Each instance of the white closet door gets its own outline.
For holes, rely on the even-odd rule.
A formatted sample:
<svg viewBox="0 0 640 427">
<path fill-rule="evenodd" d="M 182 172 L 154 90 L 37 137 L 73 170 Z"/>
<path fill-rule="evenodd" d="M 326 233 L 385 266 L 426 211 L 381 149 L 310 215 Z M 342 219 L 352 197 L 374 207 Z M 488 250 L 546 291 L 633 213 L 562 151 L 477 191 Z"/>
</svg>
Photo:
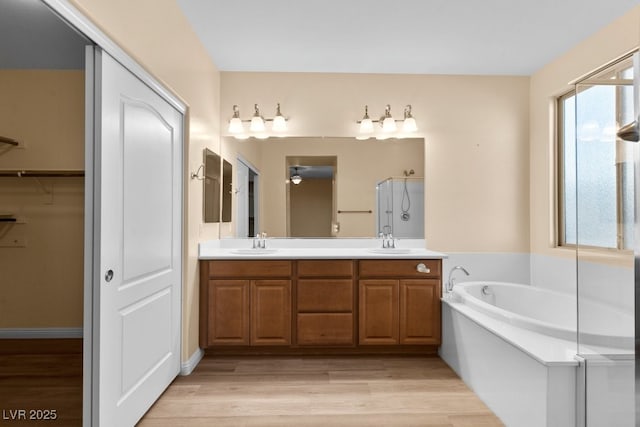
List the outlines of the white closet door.
<svg viewBox="0 0 640 427">
<path fill-rule="evenodd" d="M 182 203 L 181 179 L 182 171 L 183 116 L 160 96 L 105 52 L 95 49 L 95 101 L 94 204 L 93 375 L 94 380 L 93 419 L 101 426 L 133 426 L 144 414 L 177 375 L 180 368 Z"/>
</svg>

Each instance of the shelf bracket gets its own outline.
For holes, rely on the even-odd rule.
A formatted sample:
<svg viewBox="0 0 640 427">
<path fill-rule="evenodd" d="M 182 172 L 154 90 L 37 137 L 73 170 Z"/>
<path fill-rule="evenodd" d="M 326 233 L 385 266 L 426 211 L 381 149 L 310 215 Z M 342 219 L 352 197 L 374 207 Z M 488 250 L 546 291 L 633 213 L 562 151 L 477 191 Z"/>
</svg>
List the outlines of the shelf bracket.
<svg viewBox="0 0 640 427">
<path fill-rule="evenodd" d="M 0 136 L 0 143 L 6 144 L 14 146 L 18 146 L 19 144 L 19 142 L 11 138 Z"/>
</svg>

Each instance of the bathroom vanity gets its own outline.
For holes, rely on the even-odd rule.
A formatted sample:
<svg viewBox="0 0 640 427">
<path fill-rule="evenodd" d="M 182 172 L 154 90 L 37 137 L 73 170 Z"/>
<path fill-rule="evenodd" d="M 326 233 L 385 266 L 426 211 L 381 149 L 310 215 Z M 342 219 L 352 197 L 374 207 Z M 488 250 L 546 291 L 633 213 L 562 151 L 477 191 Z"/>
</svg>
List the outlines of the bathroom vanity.
<svg viewBox="0 0 640 427">
<path fill-rule="evenodd" d="M 200 347 L 218 353 L 273 353 L 312 354 L 357 353 L 435 353 L 440 343 L 440 308 L 442 259 L 444 255 L 417 247 L 383 251 L 372 248 L 287 247 L 265 251 L 245 249 L 213 248 L 200 250 Z"/>
</svg>

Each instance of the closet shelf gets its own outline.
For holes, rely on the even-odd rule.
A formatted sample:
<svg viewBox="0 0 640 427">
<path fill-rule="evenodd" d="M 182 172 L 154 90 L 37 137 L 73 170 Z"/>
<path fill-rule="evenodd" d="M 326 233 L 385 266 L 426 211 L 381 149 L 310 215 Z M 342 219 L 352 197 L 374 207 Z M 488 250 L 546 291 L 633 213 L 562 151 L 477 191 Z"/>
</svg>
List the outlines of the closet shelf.
<svg viewBox="0 0 640 427">
<path fill-rule="evenodd" d="M 0 177 L 68 177 L 85 177 L 85 172 L 81 170 L 0 170 Z"/>
<path fill-rule="evenodd" d="M 17 218 L 15 214 L 11 213 L 0 213 L 0 223 L 5 222 L 9 222 L 13 223 L 17 222 Z"/>
</svg>

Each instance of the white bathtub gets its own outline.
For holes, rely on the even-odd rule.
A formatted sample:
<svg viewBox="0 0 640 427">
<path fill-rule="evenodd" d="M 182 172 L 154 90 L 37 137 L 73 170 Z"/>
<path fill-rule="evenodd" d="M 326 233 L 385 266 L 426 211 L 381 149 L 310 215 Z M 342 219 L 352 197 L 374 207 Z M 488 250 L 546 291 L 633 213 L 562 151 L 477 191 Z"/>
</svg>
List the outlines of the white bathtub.
<svg viewBox="0 0 640 427">
<path fill-rule="evenodd" d="M 576 425 L 576 408 L 585 392 L 583 386 L 577 386 L 585 368 L 578 360 L 576 299 L 570 295 L 527 285 L 487 281 L 459 283 L 451 294 L 443 299 L 442 312 L 442 343 L 439 354 L 494 412 L 509 427 L 563 427 Z M 628 314 L 607 305 L 581 299 L 581 324 L 580 345 L 581 350 L 592 348 L 600 352 L 623 354 L 628 346 L 633 349 L 633 331 L 620 325 L 633 325 Z M 617 375 L 633 377 L 633 369 L 621 364 L 601 370 L 605 376 L 615 371 Z M 622 414 L 633 413 L 633 402 L 624 402 L 623 408 L 616 407 L 616 413 Z M 625 426 L 630 425 L 624 416 L 615 425 Z M 598 367 L 590 364 L 593 373 Z"/>
<path fill-rule="evenodd" d="M 578 338 L 581 346 L 597 346 L 599 352 L 604 352 L 603 348 L 611 349 L 607 353 L 618 353 L 632 351 L 634 347 L 633 313 L 627 313 L 615 307 L 584 298 L 580 298 L 580 336 L 577 337 L 577 327 L 578 322 L 577 301 L 574 295 L 526 285 L 501 282 L 480 281 L 462 283 L 455 286 L 453 292 L 453 299 L 489 316 L 512 325 L 553 337 L 575 342 Z"/>
</svg>

